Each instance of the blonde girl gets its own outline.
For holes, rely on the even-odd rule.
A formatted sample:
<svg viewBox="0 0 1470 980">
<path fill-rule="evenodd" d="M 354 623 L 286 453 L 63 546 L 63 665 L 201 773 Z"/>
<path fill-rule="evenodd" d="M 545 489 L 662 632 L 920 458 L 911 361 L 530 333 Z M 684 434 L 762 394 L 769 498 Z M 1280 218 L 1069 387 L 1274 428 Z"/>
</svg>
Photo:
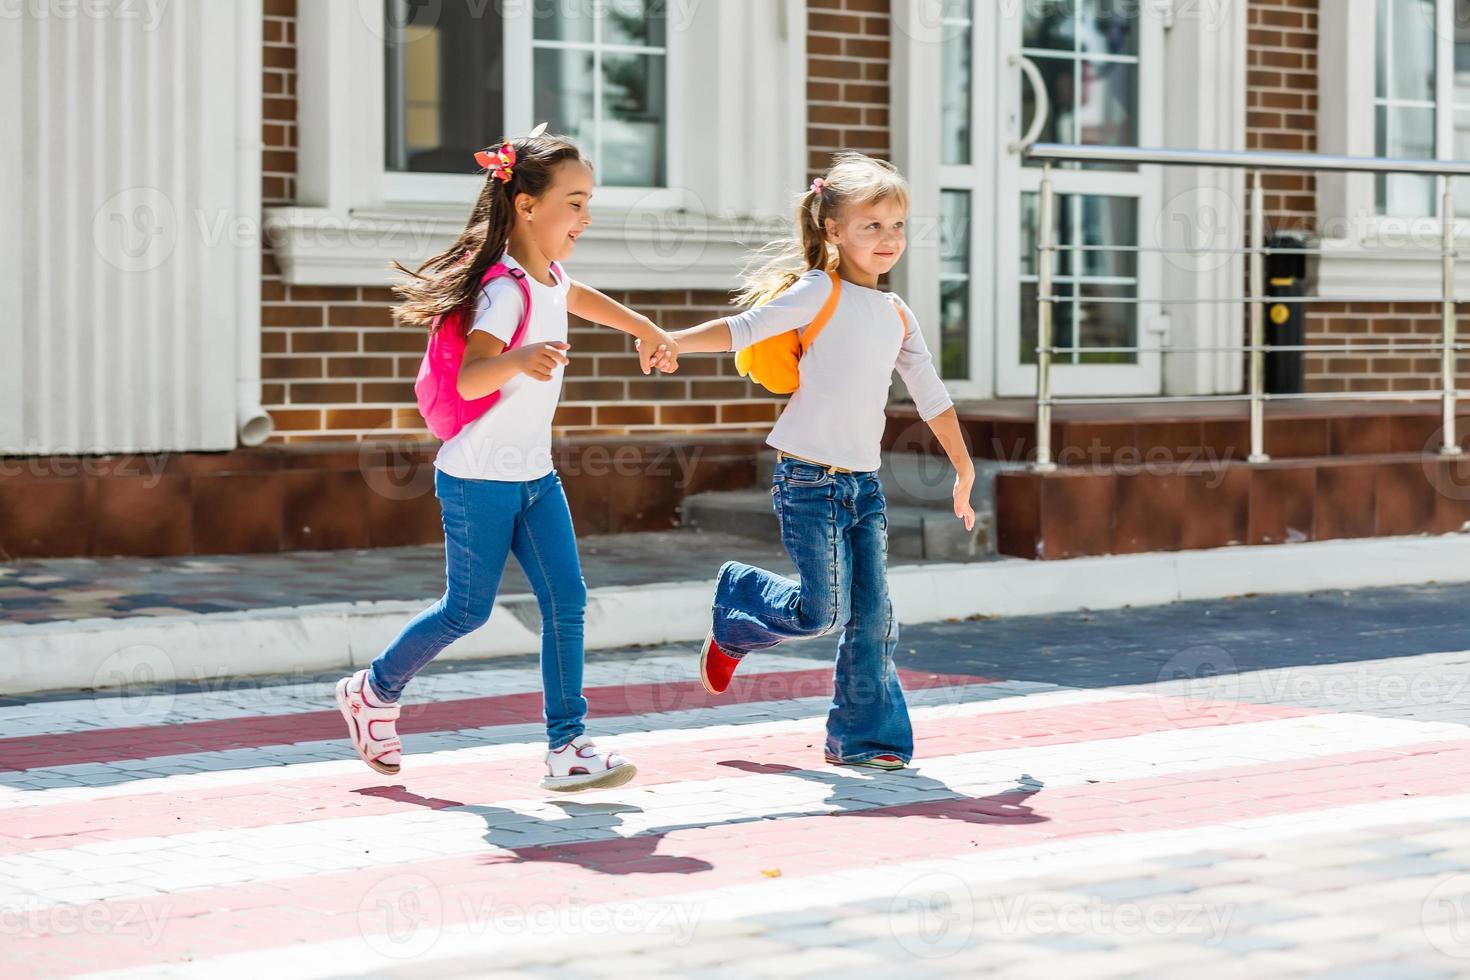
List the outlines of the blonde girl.
<svg viewBox="0 0 1470 980">
<path fill-rule="evenodd" d="M 846 152 L 801 196 L 796 211 L 797 236 L 770 247 L 767 260 L 749 270 L 736 304 L 754 306 L 738 314 L 673 333 L 677 355 L 738 350 L 811 323 L 836 289 L 839 300 L 828 321 L 798 362 L 799 384 L 766 441 L 778 452 L 771 493 L 783 543 L 799 573 L 799 581 L 732 560 L 720 567 L 712 609 L 712 625 L 700 655 L 701 678 L 710 693 L 724 693 L 744 656 L 789 640 L 839 631 L 833 703 L 828 714 L 825 759 L 831 764 L 899 769 L 912 760 L 913 731 L 893 659 L 898 633 L 886 580 L 887 505 L 878 476 L 888 394 L 895 368 L 954 466 L 953 510 L 970 530 L 976 520 L 970 499 L 975 474 L 951 399 L 937 373 L 913 313 L 901 299 L 877 286 L 903 255 L 909 196 L 905 180 L 888 162 Z"/>
</svg>

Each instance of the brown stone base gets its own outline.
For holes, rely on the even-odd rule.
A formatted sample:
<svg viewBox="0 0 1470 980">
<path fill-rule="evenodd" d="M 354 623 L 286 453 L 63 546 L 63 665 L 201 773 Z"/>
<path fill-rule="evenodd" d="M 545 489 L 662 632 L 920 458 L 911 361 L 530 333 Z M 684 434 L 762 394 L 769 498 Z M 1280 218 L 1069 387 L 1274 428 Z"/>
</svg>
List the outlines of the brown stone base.
<svg viewBox="0 0 1470 980">
<path fill-rule="evenodd" d="M 1470 522 L 1470 458 L 1444 458 L 1429 454 L 1384 454 L 1365 456 L 1294 459 L 1258 464 L 1233 463 L 1220 466 L 1158 466 L 1062 468 L 1050 473 L 1006 472 L 997 476 L 995 505 L 998 548 L 1001 554 L 1031 559 L 1057 559 L 1101 555 L 1459 531 Z"/>
<path fill-rule="evenodd" d="M 222 453 L 170 453 L 88 457 L 0 457 L 0 558 L 215 554 L 383 547 L 434 543 L 443 539 L 440 512 L 433 490 L 433 444 L 372 440 L 350 445 L 273 446 Z M 735 489 L 754 485 L 759 438 L 730 439 L 681 436 L 670 439 L 569 440 L 554 449 L 579 535 L 675 527 L 685 495 L 715 488 Z"/>
</svg>

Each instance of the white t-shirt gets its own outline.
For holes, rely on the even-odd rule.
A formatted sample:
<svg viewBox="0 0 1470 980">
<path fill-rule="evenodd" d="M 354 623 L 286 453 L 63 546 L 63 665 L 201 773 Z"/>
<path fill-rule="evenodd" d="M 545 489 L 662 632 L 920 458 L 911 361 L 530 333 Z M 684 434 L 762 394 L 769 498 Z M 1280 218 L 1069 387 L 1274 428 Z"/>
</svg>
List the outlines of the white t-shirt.
<svg viewBox="0 0 1470 980">
<path fill-rule="evenodd" d="M 554 470 L 551 454 L 551 428 L 563 381 L 564 367 L 557 365 L 550 381 L 541 381 L 520 373 L 503 385 L 499 401 L 487 413 L 466 426 L 442 445 L 435 459 L 435 467 L 456 478 L 527 482 L 542 478 Z M 525 304 L 519 287 L 510 277 L 492 280 L 481 293 L 474 308 L 471 330 L 482 330 L 509 344 L 522 315 Z M 568 336 L 567 297 L 571 282 L 565 273 L 555 287 L 546 285 L 526 274 L 532 297 L 532 314 L 521 347 L 549 341 L 566 341 Z M 507 267 L 524 270 L 508 253 L 501 259 Z"/>
<path fill-rule="evenodd" d="M 954 404 L 936 370 L 913 311 L 895 295 L 842 280 L 838 304 L 826 326 L 798 362 L 799 384 L 766 440 L 770 446 L 804 458 L 857 471 L 879 470 L 888 396 L 895 368 L 903 378 L 922 419 L 928 422 Z M 771 336 L 810 324 L 831 293 L 831 278 L 821 270 L 811 270 L 774 300 L 726 319 L 735 351 Z M 895 299 L 908 318 L 909 331 L 906 339 Z"/>
</svg>

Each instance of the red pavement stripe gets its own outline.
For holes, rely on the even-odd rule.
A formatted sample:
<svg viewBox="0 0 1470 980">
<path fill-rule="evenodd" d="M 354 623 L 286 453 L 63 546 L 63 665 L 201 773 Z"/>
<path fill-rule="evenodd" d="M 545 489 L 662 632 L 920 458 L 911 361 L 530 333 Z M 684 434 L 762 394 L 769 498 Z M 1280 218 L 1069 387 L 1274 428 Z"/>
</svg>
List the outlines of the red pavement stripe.
<svg viewBox="0 0 1470 980">
<path fill-rule="evenodd" d="M 534 781 L 540 771 L 540 757 L 414 766 L 393 779 L 362 772 L 190 790 L 123 795 L 104 799 L 45 804 L 7 810 L 0 826 L 0 856 L 142 837 L 290 824 L 346 817 L 383 815 L 418 808 L 440 809 L 472 803 L 483 805 L 542 796 Z M 1136 697 L 1100 702 L 1016 710 L 920 721 L 916 735 L 916 760 L 985 751 L 1114 739 L 1156 732 L 1277 720 L 1322 713 L 1316 709 L 1260 704 L 1212 704 Z M 733 771 L 719 762 L 747 760 L 812 768 L 821 767 L 822 721 L 812 718 L 811 730 L 702 739 L 688 730 L 670 731 L 670 742 L 628 750 L 639 767 L 638 786 L 729 777 Z"/>
<path fill-rule="evenodd" d="M 522 908 L 643 900 L 695 890 L 759 883 L 762 869 L 779 868 L 785 878 L 1013 848 L 1051 841 L 1196 827 L 1377 801 L 1462 793 L 1470 774 L 1470 744 L 1438 742 L 1274 764 L 1224 768 L 1180 776 L 1063 788 L 1032 795 L 1012 792 L 984 798 L 949 800 L 833 815 L 717 825 L 632 838 L 491 852 L 478 859 L 458 857 L 225 888 L 204 888 L 151 898 L 91 903 L 58 920 L 40 911 L 7 939 L 6 958 L 34 975 L 131 967 L 357 937 L 383 930 L 383 910 L 412 910 L 420 923 L 457 925 L 496 901 Z M 77 921 L 112 923 L 107 942 L 79 944 L 73 934 Z M 163 934 L 153 943 L 139 925 L 145 916 L 164 917 Z"/>
<path fill-rule="evenodd" d="M 334 707 L 324 711 L 97 730 L 0 739 L 0 771 L 21 771 L 37 768 L 251 748 L 347 738 L 341 714 Z M 591 718 L 660 713 L 736 703 L 794 699 L 831 695 L 833 670 L 829 668 L 737 675 L 729 690 L 718 698 L 708 694 L 698 680 L 592 687 L 585 690 Z M 541 722 L 544 718 L 541 691 L 446 701 L 405 703 L 398 725 L 400 735 Z M 995 680 L 979 676 L 899 670 L 905 688 L 916 689 L 991 683 Z"/>
</svg>

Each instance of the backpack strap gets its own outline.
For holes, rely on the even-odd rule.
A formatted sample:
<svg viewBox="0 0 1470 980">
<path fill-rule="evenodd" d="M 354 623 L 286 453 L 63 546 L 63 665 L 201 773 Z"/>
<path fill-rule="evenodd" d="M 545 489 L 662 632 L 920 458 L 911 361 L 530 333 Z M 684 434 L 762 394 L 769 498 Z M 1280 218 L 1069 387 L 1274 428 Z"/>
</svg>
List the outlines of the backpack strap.
<svg viewBox="0 0 1470 980">
<path fill-rule="evenodd" d="M 840 279 L 835 272 L 828 270 L 827 274 L 831 281 L 831 290 L 828 297 L 817 314 L 800 335 L 800 342 L 803 354 L 808 349 L 833 315 L 840 297 Z"/>
<path fill-rule="evenodd" d="M 485 288 L 492 280 L 508 277 L 512 279 L 520 290 L 523 300 L 523 311 L 516 329 L 503 350 L 509 351 L 520 345 L 528 328 L 531 316 L 532 296 L 525 272 L 517 268 L 510 267 L 501 262 L 493 265 L 486 271 L 481 280 L 481 289 Z M 560 277 L 560 268 L 553 263 L 553 267 Z"/>
</svg>

